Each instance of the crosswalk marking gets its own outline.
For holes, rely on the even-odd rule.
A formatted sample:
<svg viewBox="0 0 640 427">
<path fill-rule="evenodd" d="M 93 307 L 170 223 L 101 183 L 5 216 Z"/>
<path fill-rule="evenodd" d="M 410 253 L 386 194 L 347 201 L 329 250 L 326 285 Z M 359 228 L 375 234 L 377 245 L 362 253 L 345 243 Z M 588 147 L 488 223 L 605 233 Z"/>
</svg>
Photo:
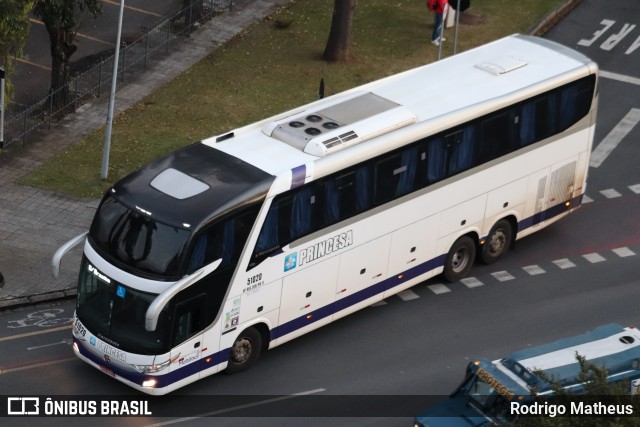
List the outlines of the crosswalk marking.
<svg viewBox="0 0 640 427">
<path fill-rule="evenodd" d="M 371 307 L 375 307 L 387 305 L 387 302 L 383 300 L 379 301 L 371 305 Z"/>
<path fill-rule="evenodd" d="M 529 266 L 522 267 L 523 271 L 524 270 L 529 274 L 533 276 L 543 274 L 547 272 L 539 266 L 537 265 L 533 265 Z"/>
<path fill-rule="evenodd" d="M 640 121 L 640 109 L 632 108 L 625 116 L 611 131 L 595 148 L 591 154 L 589 166 L 595 168 L 599 167 L 619 144 Z"/>
<path fill-rule="evenodd" d="M 560 259 L 552 261 L 553 265 L 554 264 L 561 269 L 566 269 L 576 267 L 576 264 L 575 264 L 568 259 L 566 258 L 562 258 L 564 259 Z"/>
<path fill-rule="evenodd" d="M 446 286 L 442 284 L 435 284 L 433 285 L 428 285 L 427 288 L 437 295 L 446 293 L 451 292 L 451 289 Z"/>
<path fill-rule="evenodd" d="M 637 255 L 632 250 L 626 247 L 620 247 L 622 248 L 617 248 L 612 250 L 612 252 L 613 252 L 620 257 L 627 257 Z"/>
<path fill-rule="evenodd" d="M 640 194 L 640 184 L 636 184 L 634 185 L 628 186 L 629 189 L 636 194 Z"/>
<path fill-rule="evenodd" d="M 399 298 L 403 300 L 404 301 L 409 301 L 411 300 L 421 298 L 416 293 L 409 289 L 401 291 L 397 294 Z"/>
<path fill-rule="evenodd" d="M 597 253 L 592 253 L 588 254 L 585 254 L 581 256 L 591 263 L 597 263 L 602 262 L 607 260 L 604 257 Z"/>
<path fill-rule="evenodd" d="M 584 194 L 582 201 L 583 204 L 589 203 L 593 202 L 593 198 L 592 200 L 589 196 L 585 195 Z"/>
<path fill-rule="evenodd" d="M 516 279 L 515 278 L 515 277 L 506 271 L 498 271 L 490 274 L 497 280 L 501 282 L 503 282 Z"/>
<path fill-rule="evenodd" d="M 604 196 L 609 199 L 620 197 L 623 195 L 614 189 L 604 189 L 606 190 L 601 190 L 600 193 Z"/>
<path fill-rule="evenodd" d="M 473 288 L 481 286 L 483 286 L 483 283 L 476 278 L 474 277 L 467 277 L 469 278 L 464 278 L 460 280 L 463 284 L 469 288 Z"/>
</svg>

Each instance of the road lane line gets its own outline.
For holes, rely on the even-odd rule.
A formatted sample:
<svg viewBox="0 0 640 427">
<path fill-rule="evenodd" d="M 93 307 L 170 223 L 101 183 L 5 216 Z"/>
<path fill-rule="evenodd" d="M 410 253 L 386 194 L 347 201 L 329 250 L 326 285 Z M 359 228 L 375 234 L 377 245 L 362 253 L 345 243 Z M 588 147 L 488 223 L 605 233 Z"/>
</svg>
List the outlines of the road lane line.
<svg viewBox="0 0 640 427">
<path fill-rule="evenodd" d="M 67 329 L 71 329 L 72 325 L 66 325 L 64 326 L 36 331 L 15 335 L 0 338 L 0 342 L 8 341 L 42 334 L 55 332 L 60 331 Z"/>
<path fill-rule="evenodd" d="M 65 344 L 69 345 L 71 344 L 71 340 L 63 340 L 63 341 L 47 344 L 42 345 L 33 347 L 27 347 L 27 350 L 30 350 L 39 349 L 56 345 Z"/>
<path fill-rule="evenodd" d="M 640 120 L 640 109 L 636 108 L 632 108 L 627 114 L 595 148 L 592 153 L 589 164 L 590 167 L 597 168 L 602 164 L 611 153 L 635 126 Z"/>
<path fill-rule="evenodd" d="M 600 70 L 599 74 L 601 77 L 618 81 L 631 84 L 640 85 L 640 78 L 629 76 L 611 72 Z"/>
<path fill-rule="evenodd" d="M 38 363 L 31 365 L 20 366 L 20 367 L 5 369 L 7 370 L 0 369 L 0 375 L 2 375 L 21 371 L 49 366 L 71 361 L 78 360 L 76 357 L 68 358 Z"/>
<path fill-rule="evenodd" d="M 312 390 L 294 394 L 285 396 L 281 396 L 270 399 L 263 400 L 255 402 L 249 404 L 239 405 L 223 409 L 194 416 L 181 418 L 155 424 L 148 425 L 145 427 L 159 427 L 174 424 L 190 421 L 202 418 L 214 416 L 239 410 L 286 400 L 301 396 L 309 395 L 319 393 L 326 391 L 323 387 L 318 389 Z"/>
</svg>

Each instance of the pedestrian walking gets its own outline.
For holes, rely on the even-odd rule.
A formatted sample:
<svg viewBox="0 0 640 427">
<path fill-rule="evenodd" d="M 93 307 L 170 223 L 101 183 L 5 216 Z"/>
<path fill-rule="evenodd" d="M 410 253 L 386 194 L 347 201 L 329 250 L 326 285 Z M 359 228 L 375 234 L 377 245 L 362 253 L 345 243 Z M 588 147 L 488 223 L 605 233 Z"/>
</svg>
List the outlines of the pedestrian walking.
<svg viewBox="0 0 640 427">
<path fill-rule="evenodd" d="M 434 12 L 434 26 L 432 34 L 432 38 L 431 43 L 436 46 L 439 46 L 441 41 L 447 40 L 442 36 L 444 19 L 445 19 L 448 8 L 448 0 L 427 0 L 427 6 L 430 11 Z"/>
</svg>

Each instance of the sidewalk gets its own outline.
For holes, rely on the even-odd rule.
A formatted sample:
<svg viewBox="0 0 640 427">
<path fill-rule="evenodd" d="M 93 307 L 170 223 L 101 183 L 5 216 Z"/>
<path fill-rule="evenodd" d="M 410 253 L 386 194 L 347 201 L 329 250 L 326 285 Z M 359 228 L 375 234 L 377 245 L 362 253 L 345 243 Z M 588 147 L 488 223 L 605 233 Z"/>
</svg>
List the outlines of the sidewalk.
<svg viewBox="0 0 640 427">
<path fill-rule="evenodd" d="M 17 185 L 16 181 L 70 144 L 105 124 L 109 98 L 105 96 L 95 102 L 84 105 L 76 113 L 65 118 L 52 129 L 42 129 L 33 141 L 17 152 L 10 152 L 0 156 L 0 269 L 5 279 L 5 285 L 0 290 L 0 309 L 75 295 L 79 263 L 82 252 L 82 244 L 63 257 L 59 279 L 53 279 L 50 259 L 59 246 L 75 236 L 87 231 L 99 200 L 76 198 L 39 189 Z M 248 27 L 271 14 L 279 7 L 287 4 L 289 0 L 235 0 L 233 10 L 208 22 L 184 41 L 183 49 L 177 49 L 168 57 L 156 62 L 152 69 L 121 87 L 116 94 L 115 114 L 125 110 L 205 57 Z"/>
</svg>

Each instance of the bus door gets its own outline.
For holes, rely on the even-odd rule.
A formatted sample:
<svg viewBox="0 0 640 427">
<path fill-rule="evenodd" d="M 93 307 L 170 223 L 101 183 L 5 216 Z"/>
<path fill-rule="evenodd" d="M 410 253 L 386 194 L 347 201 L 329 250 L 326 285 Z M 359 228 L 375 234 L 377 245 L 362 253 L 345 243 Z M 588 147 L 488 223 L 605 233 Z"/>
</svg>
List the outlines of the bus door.
<svg viewBox="0 0 640 427">
<path fill-rule="evenodd" d="M 206 325 L 206 311 L 207 295 L 203 293 L 180 302 L 177 302 L 174 309 L 172 332 L 172 339 L 173 347 L 171 353 L 171 370 L 174 371 L 190 364 L 200 359 L 205 348 L 203 345 L 203 330 Z"/>
</svg>

